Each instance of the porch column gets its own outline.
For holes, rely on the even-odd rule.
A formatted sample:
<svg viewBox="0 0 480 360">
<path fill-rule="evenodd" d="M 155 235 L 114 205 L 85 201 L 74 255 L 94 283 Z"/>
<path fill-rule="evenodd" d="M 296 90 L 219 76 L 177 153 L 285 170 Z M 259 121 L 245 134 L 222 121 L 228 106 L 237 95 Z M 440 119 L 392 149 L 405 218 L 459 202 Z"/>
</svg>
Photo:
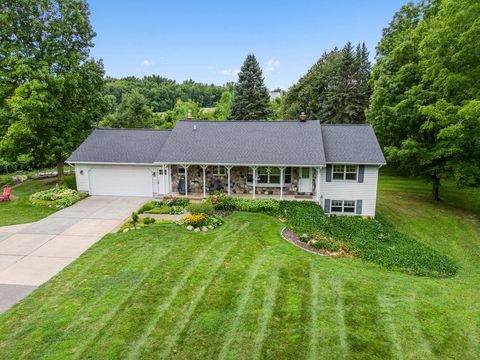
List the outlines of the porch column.
<svg viewBox="0 0 480 360">
<path fill-rule="evenodd" d="M 283 195 L 284 177 L 284 173 L 285 167 L 279 167 L 280 171 L 280 200 L 283 200 Z"/>
<path fill-rule="evenodd" d="M 227 170 L 228 189 L 228 194 L 230 197 L 231 191 L 231 175 L 230 173 L 232 166 L 225 166 L 225 167 Z"/>
<path fill-rule="evenodd" d="M 185 170 L 185 197 L 188 197 L 188 169 L 189 165 L 183 165 L 183 167 Z"/>
<path fill-rule="evenodd" d="M 255 166 L 250 167 L 252 168 L 253 172 L 253 195 L 252 193 L 254 200 L 256 196 L 255 191 L 256 193 L 256 173 L 257 167 Z"/>
<path fill-rule="evenodd" d="M 201 169 L 202 167 L 203 173 L 203 198 L 206 198 L 206 168 L 209 166 L 207 165 L 200 165 Z"/>
<path fill-rule="evenodd" d="M 320 201 L 320 173 L 321 167 L 317 167 L 316 170 L 316 198 L 318 204 Z"/>
</svg>

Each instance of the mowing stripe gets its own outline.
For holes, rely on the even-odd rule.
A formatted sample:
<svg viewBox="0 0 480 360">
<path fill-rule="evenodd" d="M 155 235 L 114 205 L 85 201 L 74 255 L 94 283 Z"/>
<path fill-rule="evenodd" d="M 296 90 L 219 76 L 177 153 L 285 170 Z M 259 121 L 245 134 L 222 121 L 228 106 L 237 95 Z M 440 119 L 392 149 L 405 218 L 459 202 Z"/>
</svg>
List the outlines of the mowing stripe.
<svg viewBox="0 0 480 360">
<path fill-rule="evenodd" d="M 347 334 L 344 316 L 344 297 L 342 285 L 341 280 L 337 279 L 333 283 L 333 288 L 336 295 L 336 306 L 335 306 L 337 318 L 337 324 L 339 340 L 340 344 L 341 356 L 342 359 L 347 359 L 349 350 L 348 351 Z"/>
<path fill-rule="evenodd" d="M 146 271 L 136 285 L 131 288 L 124 299 L 103 316 L 98 323 L 102 325 L 85 341 L 84 341 L 82 346 L 78 348 L 73 357 L 75 359 L 83 358 L 83 354 L 92 346 L 97 338 L 104 333 L 105 330 L 111 323 L 115 318 L 115 314 L 116 315 L 128 304 L 132 297 L 143 284 L 150 276 L 157 266 L 162 264 L 161 260 L 168 256 L 172 250 L 171 248 L 167 250 L 159 252 L 155 257 L 156 260 L 153 266 L 151 266 L 147 272 Z M 77 317 L 77 322 L 80 322 L 81 317 Z"/>
<path fill-rule="evenodd" d="M 277 267 L 273 273 L 268 283 L 268 287 L 266 290 L 266 295 L 264 301 L 258 330 L 256 334 L 254 346 L 252 353 L 252 359 L 256 359 L 260 358 L 264 340 L 267 330 L 269 324 L 273 315 L 273 311 L 276 303 L 277 291 L 279 287 L 279 271 Z"/>
<path fill-rule="evenodd" d="M 394 306 L 390 298 L 386 294 L 382 294 L 377 297 L 378 304 L 381 309 L 382 313 L 382 317 L 385 324 L 387 336 L 389 337 L 391 342 L 393 345 L 393 354 L 396 359 L 404 359 L 405 357 L 402 351 L 402 347 L 399 340 L 394 321 L 392 315 L 392 309 Z"/>
<path fill-rule="evenodd" d="M 178 341 L 179 338 L 182 333 L 187 325 L 189 323 L 194 312 L 204 295 L 206 290 L 210 285 L 215 278 L 216 275 L 228 254 L 233 250 L 233 246 L 239 241 L 237 240 L 231 243 L 230 245 L 215 262 L 212 266 L 209 275 L 204 279 L 195 293 L 192 299 L 188 308 L 185 312 L 183 317 L 179 319 L 175 328 L 172 336 L 167 338 L 168 341 L 164 349 L 160 355 L 158 359 L 163 359 L 167 357 L 170 353 L 172 349 Z"/>
<path fill-rule="evenodd" d="M 224 342 L 220 353 L 218 359 L 222 360 L 227 357 L 229 348 L 236 335 L 237 329 L 241 319 L 246 307 L 252 288 L 255 278 L 257 277 L 258 271 L 266 256 L 265 252 L 262 256 L 258 257 L 252 265 L 249 270 L 247 283 L 243 285 L 243 290 L 240 296 L 238 303 L 236 312 L 234 317 L 229 329 L 226 333 Z"/>
<path fill-rule="evenodd" d="M 417 294 L 415 290 L 410 298 L 409 306 L 410 314 L 412 317 L 412 324 L 413 328 L 412 331 L 415 335 L 415 337 L 420 343 L 420 348 L 422 351 L 425 358 L 430 359 L 434 357 L 432 353 L 430 345 L 424 335 L 420 321 L 418 320 L 418 316 L 414 304 L 418 302 L 416 300 Z"/>
<path fill-rule="evenodd" d="M 197 268 L 198 266 L 217 244 L 217 242 L 223 239 L 223 237 L 231 235 L 229 233 L 219 233 L 201 253 L 196 256 L 194 260 L 187 269 L 180 280 L 176 283 L 166 300 L 159 304 L 154 315 L 139 339 L 133 344 L 131 349 L 127 355 L 127 359 L 138 359 L 141 352 L 149 337 L 156 327 L 158 323 L 180 292 L 185 286 L 191 276 Z M 236 243 L 237 241 L 233 242 L 230 242 L 228 246 L 224 248 L 220 256 L 219 261 L 215 262 L 214 269 L 218 268 L 222 264 L 223 260 Z M 232 232 L 232 235 L 243 230 L 250 223 L 245 223 L 244 225 Z"/>
<path fill-rule="evenodd" d="M 311 264 L 310 274 L 311 294 L 311 316 L 309 334 L 310 332 L 309 355 L 309 359 L 317 359 L 318 357 L 317 351 L 319 342 L 318 341 L 319 337 L 318 322 L 318 311 L 319 303 L 318 299 L 319 295 L 319 279 L 318 274 L 313 267 L 313 264 Z"/>
</svg>

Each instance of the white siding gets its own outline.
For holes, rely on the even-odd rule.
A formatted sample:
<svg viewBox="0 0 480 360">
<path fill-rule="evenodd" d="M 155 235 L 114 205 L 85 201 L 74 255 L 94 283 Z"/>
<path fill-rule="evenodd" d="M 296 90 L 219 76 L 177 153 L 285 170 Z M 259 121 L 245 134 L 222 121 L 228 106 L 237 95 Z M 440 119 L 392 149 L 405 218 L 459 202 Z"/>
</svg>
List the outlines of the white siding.
<svg viewBox="0 0 480 360">
<path fill-rule="evenodd" d="M 76 180 L 78 190 L 87 192 L 91 195 L 107 195 L 130 196 L 152 196 L 156 192 L 155 183 L 155 179 L 152 174 L 155 170 L 155 167 L 143 166 L 111 165 L 87 165 L 83 164 L 75 166 Z"/>
<path fill-rule="evenodd" d="M 324 207 L 325 199 L 336 200 L 362 200 L 362 214 L 360 215 L 374 217 L 375 213 L 377 192 L 377 186 L 379 166 L 375 166 L 365 165 L 364 172 L 364 180 L 362 184 L 357 181 L 345 181 L 331 180 L 331 182 L 326 182 L 326 168 L 322 168 L 320 178 L 320 194 L 322 197 L 322 207 Z"/>
</svg>

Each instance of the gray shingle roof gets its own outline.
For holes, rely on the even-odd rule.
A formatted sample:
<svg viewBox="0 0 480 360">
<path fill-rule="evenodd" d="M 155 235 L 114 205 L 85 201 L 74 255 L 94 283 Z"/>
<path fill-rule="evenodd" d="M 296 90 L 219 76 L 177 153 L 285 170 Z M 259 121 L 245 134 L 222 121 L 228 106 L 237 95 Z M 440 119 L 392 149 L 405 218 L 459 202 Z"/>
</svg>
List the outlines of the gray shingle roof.
<svg viewBox="0 0 480 360">
<path fill-rule="evenodd" d="M 381 149 L 371 125 L 367 124 L 337 125 L 321 124 L 325 155 L 327 163 L 345 163 L 368 164 L 386 164 L 386 162 Z"/>
<path fill-rule="evenodd" d="M 67 160 L 67 162 L 96 162 L 119 163 L 153 163 L 161 148 L 167 139 L 171 131 L 167 130 L 139 129 L 95 129 L 88 137 L 72 154 Z"/>
<path fill-rule="evenodd" d="M 233 121 L 204 121 L 186 120 L 177 122 L 164 146 L 156 159 L 157 162 L 178 163 L 236 164 L 281 165 L 321 165 L 325 163 L 320 125 L 318 121 Z"/>
<path fill-rule="evenodd" d="M 96 129 L 92 133 L 67 160 L 67 162 L 118 163 L 179 163 L 265 165 L 324 165 L 328 163 L 381 164 L 386 162 L 371 125 L 320 125 L 319 121 L 311 120 L 303 122 L 296 121 L 209 121 L 185 120 L 177 122 L 174 130 L 134 129 Z"/>
</svg>

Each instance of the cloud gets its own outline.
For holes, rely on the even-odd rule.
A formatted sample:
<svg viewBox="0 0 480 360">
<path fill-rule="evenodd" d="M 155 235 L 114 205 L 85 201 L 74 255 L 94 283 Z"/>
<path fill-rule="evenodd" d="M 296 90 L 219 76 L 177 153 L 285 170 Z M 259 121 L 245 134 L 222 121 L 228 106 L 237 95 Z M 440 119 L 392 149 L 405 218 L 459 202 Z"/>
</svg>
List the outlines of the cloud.
<svg viewBox="0 0 480 360">
<path fill-rule="evenodd" d="M 267 65 L 265 69 L 265 71 L 270 72 L 275 70 L 280 67 L 280 62 L 279 60 L 269 59 L 266 64 Z"/>
<path fill-rule="evenodd" d="M 144 60 L 142 63 L 143 66 L 147 66 L 152 65 L 152 62 L 148 60 Z"/>
<path fill-rule="evenodd" d="M 236 68 L 227 68 L 220 71 L 221 76 L 222 75 L 228 76 L 231 75 L 237 75 L 240 71 L 240 69 Z"/>
</svg>

